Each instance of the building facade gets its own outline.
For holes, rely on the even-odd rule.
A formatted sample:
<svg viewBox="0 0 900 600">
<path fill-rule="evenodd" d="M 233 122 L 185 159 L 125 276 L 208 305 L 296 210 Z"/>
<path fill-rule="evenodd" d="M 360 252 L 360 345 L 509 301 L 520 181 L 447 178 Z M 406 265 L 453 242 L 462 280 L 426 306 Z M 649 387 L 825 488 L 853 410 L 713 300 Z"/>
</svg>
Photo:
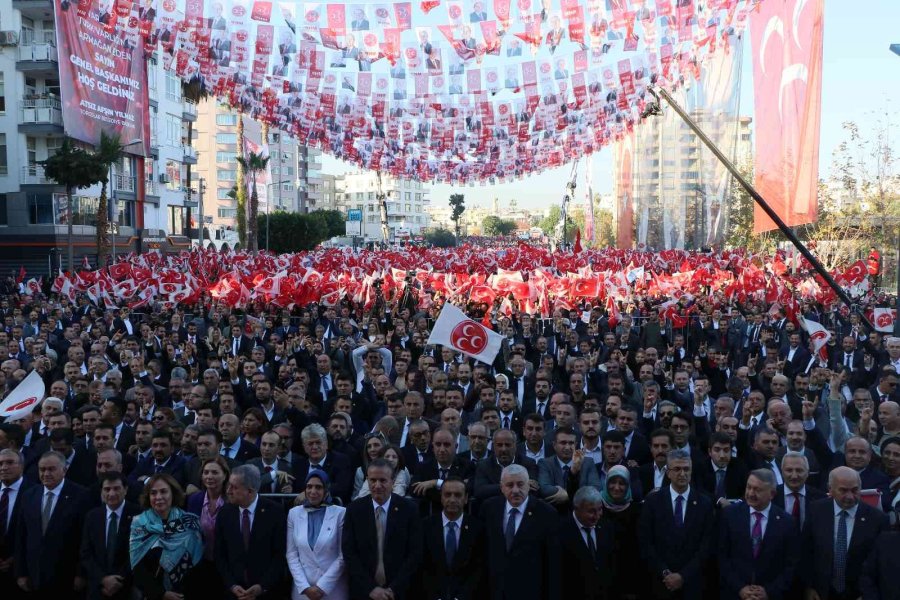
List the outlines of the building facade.
<svg viewBox="0 0 900 600">
<path fill-rule="evenodd" d="M 386 195 L 389 233 L 389 241 L 399 241 L 418 235 L 430 225 L 430 219 L 427 210 L 429 203 L 430 186 L 418 181 L 382 176 L 380 188 L 378 174 L 373 171 L 354 171 L 346 173 L 343 177 L 343 190 L 340 204 L 346 210 L 358 210 L 362 212 L 362 236 L 366 242 L 380 242 L 383 238 L 381 226 L 381 206 L 378 200 L 379 192 L 383 191 Z"/>
<path fill-rule="evenodd" d="M 53 4 L 51 0 L 0 0 L 0 273 L 23 264 L 31 274 L 52 274 L 65 263 L 67 234 L 65 189 L 46 177 L 40 162 L 55 154 L 65 138 Z M 143 140 L 120 140 L 125 145 L 123 158 L 112 167 L 108 189 L 111 236 L 115 253 L 147 249 L 150 239 L 157 245 L 162 237 L 175 246 L 189 247 L 188 233 L 194 218 L 186 189 L 185 167 L 197 158 L 188 131 L 197 114 L 196 106 L 183 98 L 179 79 L 167 75 L 154 57 L 148 63 L 148 83 L 150 98 L 151 156 L 143 157 L 132 153 Z M 75 254 L 79 263 L 86 254 L 93 263 L 96 253 L 95 228 L 100 192 L 100 184 L 75 192 L 72 205 Z"/>
</svg>

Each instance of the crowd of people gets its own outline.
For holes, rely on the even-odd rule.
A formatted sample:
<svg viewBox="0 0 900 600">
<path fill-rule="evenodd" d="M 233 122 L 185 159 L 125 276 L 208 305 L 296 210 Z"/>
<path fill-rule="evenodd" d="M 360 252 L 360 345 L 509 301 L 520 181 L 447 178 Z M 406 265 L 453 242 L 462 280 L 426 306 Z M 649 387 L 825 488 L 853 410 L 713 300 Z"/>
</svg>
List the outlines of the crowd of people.
<svg viewBox="0 0 900 600">
<path fill-rule="evenodd" d="M 0 362 L 0 392 L 7 399 L 32 371 L 44 381 L 44 398 L 34 408 L 0 422 L 0 592 L 4 599 L 67 597 L 182 600 L 202 597 L 324 599 L 771 599 L 840 600 L 900 598 L 893 574 L 900 565 L 900 389 L 900 339 L 868 328 L 859 314 L 804 297 L 799 287 L 726 296 L 705 283 L 708 294 L 680 295 L 676 313 L 660 288 L 652 298 L 635 287 L 612 301 L 581 295 L 540 315 L 505 288 L 487 301 L 460 303 L 466 313 L 504 336 L 492 365 L 428 341 L 441 305 L 440 294 L 423 303 L 425 280 L 400 274 L 390 294 L 373 281 L 370 294 L 344 294 L 335 302 L 280 305 L 260 297 L 238 309 L 213 294 L 196 294 L 192 303 L 142 297 L 137 310 L 109 295 L 70 290 L 9 289 L 0 299 L 0 342 L 9 355 Z M 820 323 L 830 337 L 824 346 L 811 339 L 807 322 Z M 78 275 L 88 285 L 100 278 Z"/>
</svg>

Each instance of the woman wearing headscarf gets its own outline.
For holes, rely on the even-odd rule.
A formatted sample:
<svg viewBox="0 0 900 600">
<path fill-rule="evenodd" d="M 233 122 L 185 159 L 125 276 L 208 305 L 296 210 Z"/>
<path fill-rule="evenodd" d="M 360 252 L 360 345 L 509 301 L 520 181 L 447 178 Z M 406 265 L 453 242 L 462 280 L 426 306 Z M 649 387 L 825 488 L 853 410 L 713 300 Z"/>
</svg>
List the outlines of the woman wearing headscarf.
<svg viewBox="0 0 900 600">
<path fill-rule="evenodd" d="M 618 574 L 616 578 L 621 598 L 627 600 L 646 597 L 643 592 L 645 575 L 641 562 L 637 536 L 640 513 L 640 505 L 633 502 L 629 471 L 624 465 L 616 465 L 608 471 L 604 488 L 601 492 L 601 499 L 603 507 L 603 520 L 612 527 L 617 551 Z"/>
<path fill-rule="evenodd" d="M 327 473 L 318 469 L 313 469 L 306 475 L 305 499 L 302 505 L 292 508 L 288 514 L 287 533 L 287 561 L 293 579 L 292 600 L 346 600 L 348 596 L 348 585 L 341 545 L 345 508 L 333 505 L 329 490 L 330 482 Z"/>
<path fill-rule="evenodd" d="M 131 528 L 130 545 L 130 560 L 136 586 L 147 600 L 183 600 L 187 596 L 194 596 L 194 592 L 201 593 L 197 584 L 192 585 L 192 569 L 201 561 L 203 554 L 200 521 L 198 517 L 179 508 L 184 503 L 184 493 L 174 478 L 170 474 L 159 473 L 151 476 L 147 481 L 140 501 L 145 511 L 133 519 Z"/>
</svg>

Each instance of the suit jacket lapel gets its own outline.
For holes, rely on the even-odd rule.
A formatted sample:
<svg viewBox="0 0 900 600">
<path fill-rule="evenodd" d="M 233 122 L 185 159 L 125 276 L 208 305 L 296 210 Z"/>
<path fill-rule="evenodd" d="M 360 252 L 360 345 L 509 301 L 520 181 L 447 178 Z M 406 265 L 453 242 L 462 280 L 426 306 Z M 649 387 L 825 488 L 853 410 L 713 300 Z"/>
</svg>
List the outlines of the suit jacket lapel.
<svg viewBox="0 0 900 600">
<path fill-rule="evenodd" d="M 315 544 L 314 545 L 314 551 L 318 553 L 323 543 L 324 534 L 331 531 L 334 526 L 334 522 L 336 517 L 336 512 L 333 510 L 329 510 L 330 507 L 325 507 L 326 513 Z M 305 516 L 306 511 L 303 511 Z"/>
</svg>

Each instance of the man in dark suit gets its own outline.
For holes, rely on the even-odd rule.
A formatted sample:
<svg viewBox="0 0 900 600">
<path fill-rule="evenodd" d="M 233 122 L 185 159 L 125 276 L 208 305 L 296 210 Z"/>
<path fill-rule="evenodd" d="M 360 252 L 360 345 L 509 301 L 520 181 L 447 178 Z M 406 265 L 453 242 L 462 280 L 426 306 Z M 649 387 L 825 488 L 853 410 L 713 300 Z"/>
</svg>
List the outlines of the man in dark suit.
<svg viewBox="0 0 900 600">
<path fill-rule="evenodd" d="M 115 448 L 124 454 L 126 454 L 131 446 L 135 444 L 135 437 L 134 428 L 127 425 L 123 422 L 126 410 L 125 402 L 121 398 L 115 397 L 111 397 L 104 402 L 101 414 L 102 422 L 113 427 L 114 431 L 114 440 Z"/>
<path fill-rule="evenodd" d="M 335 452 L 327 452 L 327 433 L 322 426 L 314 423 L 307 426 L 301 432 L 302 445 L 306 455 L 292 465 L 295 484 L 295 492 L 299 493 L 302 501 L 303 497 L 302 490 L 309 470 L 318 468 L 326 472 L 330 478 L 332 496 L 340 498 L 345 505 L 349 504 L 353 486 L 353 472 L 349 458 L 342 454 Z"/>
<path fill-rule="evenodd" d="M 558 517 L 556 511 L 541 500 L 529 497 L 529 471 L 521 465 L 511 464 L 503 468 L 501 475 L 501 496 L 493 498 L 484 504 L 482 511 L 487 532 L 487 557 L 490 597 L 495 600 L 511 598 L 527 598 L 549 600 L 558 598 L 560 589 L 560 558 L 558 534 Z"/>
<path fill-rule="evenodd" d="M 66 478 L 71 481 L 81 486 L 86 486 L 93 480 L 94 474 L 91 459 L 83 444 L 74 444 L 74 432 L 68 428 L 62 428 L 51 431 L 49 437 L 51 449 L 60 453 L 66 458 L 67 463 Z"/>
<path fill-rule="evenodd" d="M 734 441 L 729 435 L 723 432 L 714 432 L 710 438 L 708 453 L 709 459 L 695 465 L 694 481 L 700 491 L 710 496 L 718 506 L 723 508 L 728 505 L 723 500 L 742 498 L 747 478 L 747 470 L 742 461 L 733 455 Z"/>
<path fill-rule="evenodd" d="M 268 431 L 261 436 L 260 448 L 261 456 L 250 460 L 245 464 L 255 466 L 261 472 L 261 483 L 260 492 L 265 493 L 279 493 L 286 489 L 288 494 L 293 491 L 293 485 L 287 481 L 293 469 L 287 460 L 279 458 L 278 454 L 282 446 L 282 439 L 275 431 Z"/>
<path fill-rule="evenodd" d="M 119 472 L 107 472 L 100 475 L 101 506 L 90 510 L 85 517 L 80 554 L 82 571 L 87 579 L 88 597 L 93 599 L 108 598 L 123 600 L 130 598 L 131 584 L 131 572 L 129 558 L 129 543 L 131 522 L 132 518 L 141 512 L 139 506 L 126 502 L 127 486 L 125 478 Z"/>
<path fill-rule="evenodd" d="M 240 464 L 252 459 L 260 456 L 259 450 L 254 444 L 245 442 L 240 436 L 240 421 L 236 415 L 230 414 L 225 414 L 220 417 L 218 424 L 218 428 L 222 436 L 222 445 L 221 454 L 227 458 L 229 458 Z"/>
<path fill-rule="evenodd" d="M 809 465 L 807 456 L 794 452 L 787 452 L 781 460 L 781 470 L 785 484 L 778 486 L 774 504 L 784 509 L 794 520 L 801 532 L 807 519 L 809 506 L 816 501 L 825 497 L 825 493 L 812 485 L 808 485 Z"/>
<path fill-rule="evenodd" d="M 215 563 L 229 598 L 278 598 L 283 592 L 279 587 L 285 575 L 286 537 L 286 519 L 284 511 L 279 504 L 259 497 L 260 471 L 253 465 L 240 465 L 231 472 L 227 488 L 228 503 L 216 518 Z"/>
<path fill-rule="evenodd" d="M 616 429 L 620 431 L 625 438 L 625 462 L 629 467 L 634 468 L 640 465 L 650 463 L 652 459 L 648 442 L 645 436 L 636 430 L 637 424 L 637 411 L 633 406 L 625 405 L 620 408 L 616 417 Z"/>
<path fill-rule="evenodd" d="M 467 479 L 470 475 L 469 471 L 464 471 L 463 466 L 456 456 L 456 438 L 451 431 L 443 428 L 435 432 L 432 444 L 434 453 L 433 458 L 420 465 L 411 481 L 411 491 L 413 495 L 420 498 L 419 507 L 423 516 L 437 514 L 441 511 L 442 503 L 441 489 L 444 481 L 451 477 L 456 477 L 462 480 Z"/>
<path fill-rule="evenodd" d="M 537 473 L 537 468 L 535 463 L 529 459 L 516 456 L 516 438 L 513 432 L 501 429 L 494 433 L 493 440 L 493 456 L 480 462 L 476 467 L 473 486 L 475 498 L 477 502 L 473 504 L 473 510 L 477 508 L 479 503 L 493 497 L 501 495 L 501 475 L 504 468 L 513 463 L 522 465 L 528 472 L 532 481 L 531 491 L 536 494 L 538 490 Z"/>
<path fill-rule="evenodd" d="M 421 558 L 422 550 L 422 537 L 418 512 L 415 506 L 400 496 L 393 494 L 394 474 L 391 464 L 383 459 L 377 459 L 368 464 L 367 479 L 371 495 L 354 501 L 346 510 L 342 543 L 342 548 L 350 583 L 350 597 L 354 599 L 391 600 L 401 600 L 412 597 L 409 589 Z"/>
<path fill-rule="evenodd" d="M 879 535 L 888 528 L 888 519 L 880 510 L 860 502 L 861 481 L 859 473 L 848 467 L 837 467 L 829 475 L 829 498 L 822 499 L 809 506 L 808 516 L 803 531 L 803 547 L 801 567 L 801 574 L 809 600 L 846 600 L 859 598 L 859 580 L 863 563 L 872 550 Z"/>
<path fill-rule="evenodd" d="M 671 431 L 660 428 L 650 433 L 650 444 L 651 462 L 640 466 L 638 470 L 642 489 L 648 494 L 661 488 L 667 483 L 666 468 L 668 454 L 675 446 L 675 438 Z M 696 472 L 696 465 L 694 471 Z"/>
<path fill-rule="evenodd" d="M 503 429 L 508 429 L 516 433 L 517 437 L 522 437 L 523 420 L 516 403 L 516 398 L 514 392 L 510 389 L 500 392 L 498 403 L 500 427 Z"/>
<path fill-rule="evenodd" d="M 775 474 L 769 469 L 757 469 L 750 473 L 745 492 L 744 503 L 735 503 L 725 509 L 719 527 L 719 547 L 718 552 L 721 588 L 721 599 L 726 600 L 736 600 L 750 597 L 777 600 L 785 598 L 793 583 L 800 552 L 799 533 L 790 516 L 772 502 L 776 492 Z"/>
<path fill-rule="evenodd" d="M 470 600 L 477 597 L 484 573 L 484 526 L 476 519 L 464 514 L 468 497 L 465 482 L 458 477 L 452 476 L 444 481 L 439 491 L 441 510 L 427 519 L 423 526 L 424 539 L 422 564 L 420 568 L 422 593 L 426 599 L 453 598 L 461 600 Z"/>
<path fill-rule="evenodd" d="M 14 574 L 14 555 L 18 525 L 20 518 L 23 494 L 35 484 L 23 477 L 24 461 L 21 455 L 13 449 L 7 448 L 0 451 L 0 587 L 5 597 L 20 598 L 23 594 L 16 584 Z"/>
<path fill-rule="evenodd" d="M 791 379 L 798 372 L 804 372 L 810 362 L 811 356 L 808 350 L 803 346 L 801 333 L 798 330 L 790 334 L 788 347 L 780 352 L 781 358 L 784 362 L 784 375 Z"/>
<path fill-rule="evenodd" d="M 239 325 L 235 325 L 231 327 L 231 336 L 228 340 L 228 353 L 233 356 L 249 356 L 254 344 L 253 339 L 244 335 Z"/>
<path fill-rule="evenodd" d="M 174 454 L 174 446 L 172 433 L 167 430 L 155 430 L 152 435 L 150 456 L 140 461 L 130 475 L 128 481 L 130 486 L 142 487 L 148 478 L 155 473 L 167 473 L 173 476 L 184 489 L 185 485 L 185 466 L 186 462 L 184 458 Z"/>
<path fill-rule="evenodd" d="M 592 458 L 575 454 L 577 436 L 572 428 L 565 427 L 554 430 L 554 456 L 541 459 L 538 465 L 538 479 L 541 497 L 556 507 L 560 514 L 568 514 L 572 506 L 572 499 L 579 488 L 590 486 L 600 490 L 599 475 Z"/>
<path fill-rule="evenodd" d="M 562 592 L 560 598 L 577 598 L 585 600 L 604 600 L 610 596 L 614 586 L 614 574 L 616 573 L 614 532 L 609 525 L 599 526 L 602 510 L 602 499 L 599 491 L 592 487 L 583 487 L 575 493 L 573 502 L 574 508 L 571 518 L 563 518 L 559 526 Z"/>
<path fill-rule="evenodd" d="M 692 465 L 690 453 L 681 448 L 668 452 L 666 473 L 669 485 L 647 496 L 639 523 L 638 536 L 643 559 L 652 576 L 652 588 L 654 597 L 661 598 L 677 597 L 698 600 L 702 598 L 704 585 L 703 569 L 711 548 L 714 522 L 713 503 L 709 498 L 690 486 Z"/>
<path fill-rule="evenodd" d="M 20 517 L 17 533 L 14 565 L 18 588 L 40 597 L 70 597 L 73 590 L 84 590 L 85 581 L 80 575 L 78 563 L 84 506 L 84 492 L 82 487 L 65 479 L 66 469 L 65 457 L 57 452 L 51 451 L 44 454 L 39 461 L 38 467 L 41 484 L 23 492 Z"/>
</svg>

